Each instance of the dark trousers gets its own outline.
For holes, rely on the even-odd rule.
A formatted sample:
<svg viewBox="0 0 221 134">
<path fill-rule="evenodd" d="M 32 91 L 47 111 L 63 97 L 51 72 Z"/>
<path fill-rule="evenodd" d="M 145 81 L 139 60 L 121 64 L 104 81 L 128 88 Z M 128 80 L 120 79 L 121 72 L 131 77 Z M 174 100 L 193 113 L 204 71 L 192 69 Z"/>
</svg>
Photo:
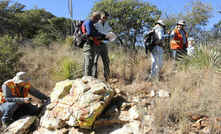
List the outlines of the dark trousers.
<svg viewBox="0 0 221 134">
<path fill-rule="evenodd" d="M 108 49 L 106 45 L 108 44 L 101 43 L 100 45 L 96 47 L 96 50 L 94 59 L 93 70 L 92 74 L 96 79 L 97 77 L 98 70 L 97 68 L 98 64 L 98 60 L 100 56 L 101 56 L 103 64 L 104 76 L 107 81 L 109 78 L 110 73 L 109 64 L 110 62 L 108 54 Z"/>
<path fill-rule="evenodd" d="M 7 123 L 7 124 L 11 123 L 16 120 L 23 116 L 28 115 L 38 115 L 40 111 L 39 111 L 38 107 L 31 104 L 32 103 L 29 103 L 25 104 L 27 103 L 20 104 L 13 102 L 6 102 L 0 105 L 0 110 L 2 114 L 2 119 L 1 119 L 3 123 Z"/>
</svg>

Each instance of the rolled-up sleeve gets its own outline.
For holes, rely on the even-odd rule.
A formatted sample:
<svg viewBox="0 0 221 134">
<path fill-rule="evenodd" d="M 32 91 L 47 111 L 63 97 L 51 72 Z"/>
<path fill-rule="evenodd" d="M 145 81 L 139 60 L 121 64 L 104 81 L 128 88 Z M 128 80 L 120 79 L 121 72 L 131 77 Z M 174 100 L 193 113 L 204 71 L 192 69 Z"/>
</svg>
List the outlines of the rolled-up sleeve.
<svg viewBox="0 0 221 134">
<path fill-rule="evenodd" d="M 49 99 L 49 97 L 45 95 L 36 89 L 32 87 L 31 86 L 29 93 L 35 97 L 41 100 L 45 100 Z"/>
<path fill-rule="evenodd" d="M 111 27 L 108 23 L 109 22 L 104 23 L 106 24 L 105 27 L 106 25 L 105 30 L 106 28 L 105 32 L 107 33 L 113 31 Z"/>
</svg>

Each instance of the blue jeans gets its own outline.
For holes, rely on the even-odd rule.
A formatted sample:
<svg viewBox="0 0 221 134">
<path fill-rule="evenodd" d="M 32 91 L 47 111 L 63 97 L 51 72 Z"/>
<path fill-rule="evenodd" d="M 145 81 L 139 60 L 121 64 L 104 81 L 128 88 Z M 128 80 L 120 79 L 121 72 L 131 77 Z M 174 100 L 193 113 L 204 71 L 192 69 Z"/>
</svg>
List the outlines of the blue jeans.
<svg viewBox="0 0 221 134">
<path fill-rule="evenodd" d="M 8 123 L 6 124 L 12 123 L 13 119 L 13 117 L 12 119 L 14 113 L 18 108 L 18 104 L 14 102 L 6 102 L 0 105 L 0 110 L 2 114 L 2 120 L 1 118 L 2 123 Z"/>
<path fill-rule="evenodd" d="M 10 124 L 11 123 L 15 120 L 16 120 L 25 115 L 36 115 L 40 112 L 39 111 L 38 107 L 31 104 L 32 103 L 27 103 L 19 104 L 15 102 L 6 102 L 0 105 L 0 110 L 2 114 L 2 120 L 1 118 L 2 123 Z"/>
<path fill-rule="evenodd" d="M 163 54 L 164 52 L 162 47 L 157 45 L 155 46 L 154 47 L 151 53 L 152 66 L 151 67 L 151 76 L 150 76 L 151 78 L 156 77 L 158 78 L 159 77 L 159 73 L 163 65 Z"/>
</svg>

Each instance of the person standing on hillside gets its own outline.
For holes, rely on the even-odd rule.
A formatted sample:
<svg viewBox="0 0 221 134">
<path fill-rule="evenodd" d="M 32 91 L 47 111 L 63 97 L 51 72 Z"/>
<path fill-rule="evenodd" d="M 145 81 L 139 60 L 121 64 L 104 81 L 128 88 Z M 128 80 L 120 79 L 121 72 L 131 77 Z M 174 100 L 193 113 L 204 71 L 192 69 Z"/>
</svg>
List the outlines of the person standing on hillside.
<svg viewBox="0 0 221 134">
<path fill-rule="evenodd" d="M 187 39 L 188 37 L 186 31 L 184 30 L 185 22 L 184 20 L 179 20 L 176 27 L 175 28 L 171 33 L 170 49 L 172 50 L 172 57 L 175 61 L 176 60 L 187 53 L 188 42 Z"/>
<path fill-rule="evenodd" d="M 97 70 L 98 60 L 100 56 L 101 56 L 103 64 L 104 74 L 105 80 L 108 81 L 110 73 L 109 65 L 110 61 L 109 59 L 108 52 L 107 41 L 101 41 L 100 46 L 99 44 L 96 48 L 95 58 L 94 60 L 93 71 L 93 75 L 96 79 L 97 77 L 97 72 L 98 72 Z M 112 31 L 112 29 L 108 23 L 107 20 L 109 16 L 110 15 L 106 12 L 102 12 L 101 15 L 101 17 L 99 21 L 95 24 L 95 28 L 101 33 L 106 35 L 108 33 Z"/>
<path fill-rule="evenodd" d="M 195 47 L 194 38 L 193 37 L 189 37 L 188 40 L 188 46 L 187 51 L 187 55 L 192 56 L 193 56 L 195 52 L 193 51 L 195 51 Z"/>
<path fill-rule="evenodd" d="M 2 117 L 1 120 L 4 127 L 6 127 L 15 120 L 19 118 L 20 117 L 15 116 L 15 112 L 16 114 L 19 110 L 19 116 L 30 115 L 37 115 L 40 113 L 40 109 L 38 107 L 31 104 L 32 99 L 30 98 L 28 98 L 29 93 L 35 97 L 39 98 L 43 103 L 50 103 L 50 98 L 43 94 L 39 91 L 30 85 L 29 79 L 26 72 L 18 72 L 14 78 L 7 81 L 2 85 L 2 90 L 3 94 L 0 98 L 1 98 L 0 111 L 2 113 Z"/>
<path fill-rule="evenodd" d="M 100 45 L 100 41 L 98 40 L 102 40 L 105 39 L 105 35 L 97 31 L 94 25 L 97 23 L 100 18 L 100 12 L 93 12 L 90 18 L 90 19 L 87 20 L 83 22 L 82 27 L 82 31 L 85 35 L 86 33 L 87 40 L 84 45 L 83 47 L 84 61 L 84 76 L 92 76 L 92 68 L 94 63 L 94 59 L 96 46 Z"/>
<path fill-rule="evenodd" d="M 163 65 L 163 55 L 164 51 L 163 50 L 163 46 L 165 42 L 164 43 L 164 38 L 168 36 L 168 35 L 165 34 L 165 25 L 163 21 L 164 20 L 158 20 L 152 30 L 154 31 L 154 35 L 152 36 L 154 36 L 153 47 L 151 50 L 151 57 L 152 63 L 151 68 L 151 72 L 149 76 L 144 79 L 148 81 L 155 79 L 159 80 L 159 73 Z"/>
</svg>

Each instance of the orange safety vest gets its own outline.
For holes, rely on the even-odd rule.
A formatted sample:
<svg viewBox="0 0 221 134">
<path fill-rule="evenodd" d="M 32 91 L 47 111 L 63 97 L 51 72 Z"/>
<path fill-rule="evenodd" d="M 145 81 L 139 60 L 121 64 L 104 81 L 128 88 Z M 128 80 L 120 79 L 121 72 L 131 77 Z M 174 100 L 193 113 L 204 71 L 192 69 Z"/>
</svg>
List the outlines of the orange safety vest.
<svg viewBox="0 0 221 134">
<path fill-rule="evenodd" d="M 16 97 L 23 97 L 27 97 L 30 89 L 31 88 L 31 84 L 29 83 L 24 83 L 24 85 L 21 85 L 24 87 L 23 91 L 23 95 L 25 96 L 22 96 L 22 94 L 19 89 L 20 88 L 16 87 L 16 84 L 12 81 L 7 82 L 6 84 L 11 90 L 12 95 Z M 5 101 L 5 97 L 3 96 L 2 89 L 0 89 L 0 103 L 4 103 Z"/>
<path fill-rule="evenodd" d="M 100 45 L 101 41 L 96 39 L 95 37 L 92 37 L 92 39 L 94 43 L 96 46 Z M 83 34 L 87 33 L 86 32 L 86 29 L 84 25 L 85 24 L 82 24 L 81 29 Z"/>
<path fill-rule="evenodd" d="M 174 30 L 175 34 L 174 38 L 170 41 L 170 48 L 173 49 L 183 49 L 184 47 L 184 45 L 186 45 L 186 49 L 188 46 L 188 42 L 186 42 L 186 44 L 183 44 L 183 39 L 182 35 L 176 27 Z M 187 34 L 184 30 L 184 32 L 186 36 L 187 39 Z"/>
<path fill-rule="evenodd" d="M 5 101 L 2 90 L 0 87 L 0 104 L 4 103 Z"/>
</svg>

